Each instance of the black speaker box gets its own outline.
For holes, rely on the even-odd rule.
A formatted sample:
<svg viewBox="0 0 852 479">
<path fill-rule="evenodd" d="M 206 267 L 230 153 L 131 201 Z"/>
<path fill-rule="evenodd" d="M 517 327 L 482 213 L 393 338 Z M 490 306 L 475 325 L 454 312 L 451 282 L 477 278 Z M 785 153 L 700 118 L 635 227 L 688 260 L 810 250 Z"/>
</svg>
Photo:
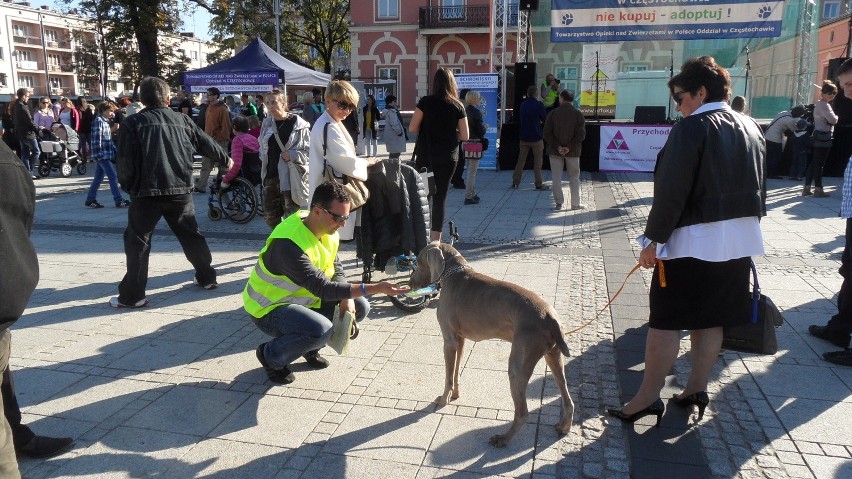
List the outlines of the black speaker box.
<svg viewBox="0 0 852 479">
<path fill-rule="evenodd" d="M 528 62 L 526 63 L 515 63 L 514 70 L 514 101 L 513 106 L 516 118 L 521 103 L 526 97 L 527 90 L 530 85 L 536 85 L 536 62 Z"/>
<path fill-rule="evenodd" d="M 666 119 L 666 106 L 636 106 L 634 113 L 634 123 L 639 124 L 657 124 L 664 123 Z"/>
<path fill-rule="evenodd" d="M 539 6 L 539 0 L 521 0 L 518 5 L 519 5 L 519 10 L 533 11 L 537 11 Z"/>
</svg>

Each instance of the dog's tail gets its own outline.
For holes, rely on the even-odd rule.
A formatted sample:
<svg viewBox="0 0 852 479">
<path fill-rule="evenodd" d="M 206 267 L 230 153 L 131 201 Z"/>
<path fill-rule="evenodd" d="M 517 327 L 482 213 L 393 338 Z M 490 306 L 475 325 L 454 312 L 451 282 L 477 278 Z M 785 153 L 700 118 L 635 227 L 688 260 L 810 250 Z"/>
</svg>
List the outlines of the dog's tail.
<svg viewBox="0 0 852 479">
<path fill-rule="evenodd" d="M 570 352 L 568 346 L 563 337 L 561 333 L 556 336 L 556 346 L 566 357 L 570 357 Z"/>
</svg>

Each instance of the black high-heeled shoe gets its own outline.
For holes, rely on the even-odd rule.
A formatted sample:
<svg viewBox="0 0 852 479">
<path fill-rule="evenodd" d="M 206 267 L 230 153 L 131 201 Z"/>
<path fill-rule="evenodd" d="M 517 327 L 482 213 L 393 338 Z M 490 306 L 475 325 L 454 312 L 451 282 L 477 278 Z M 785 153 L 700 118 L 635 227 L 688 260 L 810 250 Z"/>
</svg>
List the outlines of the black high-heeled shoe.
<svg viewBox="0 0 852 479">
<path fill-rule="evenodd" d="M 676 394 L 673 396 L 671 401 L 677 406 L 685 408 L 694 406 L 698 406 L 698 422 L 703 418 L 704 411 L 709 403 L 709 398 L 705 390 L 691 395 L 679 398 Z"/>
<path fill-rule="evenodd" d="M 663 413 L 664 413 L 665 407 L 661 399 L 657 399 L 652 405 L 633 414 L 628 415 L 623 412 L 623 408 L 619 409 L 611 408 L 606 409 L 608 414 L 617 418 L 624 422 L 633 423 L 645 416 L 654 415 L 656 416 L 656 422 L 655 426 L 659 427 Z"/>
</svg>

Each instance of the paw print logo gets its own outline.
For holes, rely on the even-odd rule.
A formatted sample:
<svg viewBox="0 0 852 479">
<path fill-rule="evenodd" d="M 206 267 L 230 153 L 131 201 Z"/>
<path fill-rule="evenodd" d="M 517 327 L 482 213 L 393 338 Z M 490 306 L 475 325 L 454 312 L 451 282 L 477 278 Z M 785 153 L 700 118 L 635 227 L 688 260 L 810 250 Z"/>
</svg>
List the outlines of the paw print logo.
<svg viewBox="0 0 852 479">
<path fill-rule="evenodd" d="M 572 14 L 570 13 L 566 13 L 562 15 L 562 19 L 561 22 L 563 26 L 567 26 L 571 24 L 571 22 L 572 24 L 574 19 Z"/>
<path fill-rule="evenodd" d="M 759 18 L 764 19 L 768 18 L 771 14 L 772 12 L 772 8 L 768 5 L 764 5 L 759 9 L 758 14 Z"/>
</svg>

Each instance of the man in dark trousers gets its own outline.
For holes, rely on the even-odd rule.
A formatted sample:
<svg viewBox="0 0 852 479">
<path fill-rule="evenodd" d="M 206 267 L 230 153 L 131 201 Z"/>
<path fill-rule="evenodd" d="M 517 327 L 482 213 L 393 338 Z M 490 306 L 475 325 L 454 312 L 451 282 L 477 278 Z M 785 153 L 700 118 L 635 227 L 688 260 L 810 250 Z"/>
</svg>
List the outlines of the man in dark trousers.
<svg viewBox="0 0 852 479">
<path fill-rule="evenodd" d="M 32 115 L 27 105 L 30 96 L 28 88 L 21 88 L 16 91 L 17 100 L 14 105 L 13 114 L 13 121 L 17 138 L 20 144 L 20 158 L 30 173 L 33 180 L 38 178 L 35 173 L 38 166 L 39 158 L 41 153 L 37 137 L 38 132 L 38 128 L 33 121 Z"/>
<path fill-rule="evenodd" d="M 516 188 L 520 185 L 524 168 L 529 151 L 532 149 L 534 160 L 535 189 L 544 191 L 548 188 L 543 183 L 542 177 L 543 151 L 543 124 L 546 118 L 546 111 L 542 102 L 538 100 L 539 90 L 535 85 L 530 85 L 527 90 L 527 97 L 521 104 L 519 109 L 520 129 L 520 143 L 519 154 L 512 180 L 512 188 Z"/>
<path fill-rule="evenodd" d="M 810 325 L 808 329 L 810 334 L 844 349 L 840 351 L 825 352 L 823 356 L 826 360 L 839 365 L 852 366 L 852 349 L 850 349 L 850 339 L 852 339 L 852 242 L 852 187 L 852 160 L 847 165 L 841 190 L 842 194 L 840 216 L 846 220 L 845 235 L 845 246 L 841 259 L 840 273 L 843 278 L 837 301 L 838 311 L 824 326 L 816 325 Z M 846 60 L 839 68 L 836 74 L 847 98 L 852 97 L 852 60 Z"/>
<path fill-rule="evenodd" d="M 222 165 L 230 165 L 231 161 L 226 152 L 187 116 L 173 111 L 168 106 L 170 89 L 166 82 L 156 77 L 145 77 L 140 84 L 140 96 L 145 108 L 138 113 L 126 118 L 120 130 L 116 166 L 120 185 L 132 198 L 128 213 L 128 225 L 123 237 L 128 271 L 119 285 L 119 296 L 110 299 L 112 307 L 140 308 L 148 304 L 145 294 L 152 234 L 157 223 L 163 216 L 179 241 L 187 258 L 195 269 L 194 283 L 207 290 L 217 288 L 216 276 L 209 247 L 197 224 L 192 196 L 193 151 L 197 150 L 203 155 Z"/>
<path fill-rule="evenodd" d="M 0 425 L 0 478 L 20 478 L 15 452 L 38 457 L 53 455 L 67 449 L 74 441 L 70 438 L 53 438 L 35 435 L 29 428 L 21 424 L 21 413 L 16 399 L 9 367 L 11 336 L 9 329 L 23 313 L 39 279 L 39 266 L 34 246 L 30 239 L 35 207 L 35 188 L 29 171 L 5 144 L 0 143 L 0 176 L 3 180 L 3 186 L 0 190 L 0 265 L 0 294 L 4 299 L 0 303 L 0 368 L 3 372 L 0 400 L 4 410 L 4 419 Z"/>
</svg>

